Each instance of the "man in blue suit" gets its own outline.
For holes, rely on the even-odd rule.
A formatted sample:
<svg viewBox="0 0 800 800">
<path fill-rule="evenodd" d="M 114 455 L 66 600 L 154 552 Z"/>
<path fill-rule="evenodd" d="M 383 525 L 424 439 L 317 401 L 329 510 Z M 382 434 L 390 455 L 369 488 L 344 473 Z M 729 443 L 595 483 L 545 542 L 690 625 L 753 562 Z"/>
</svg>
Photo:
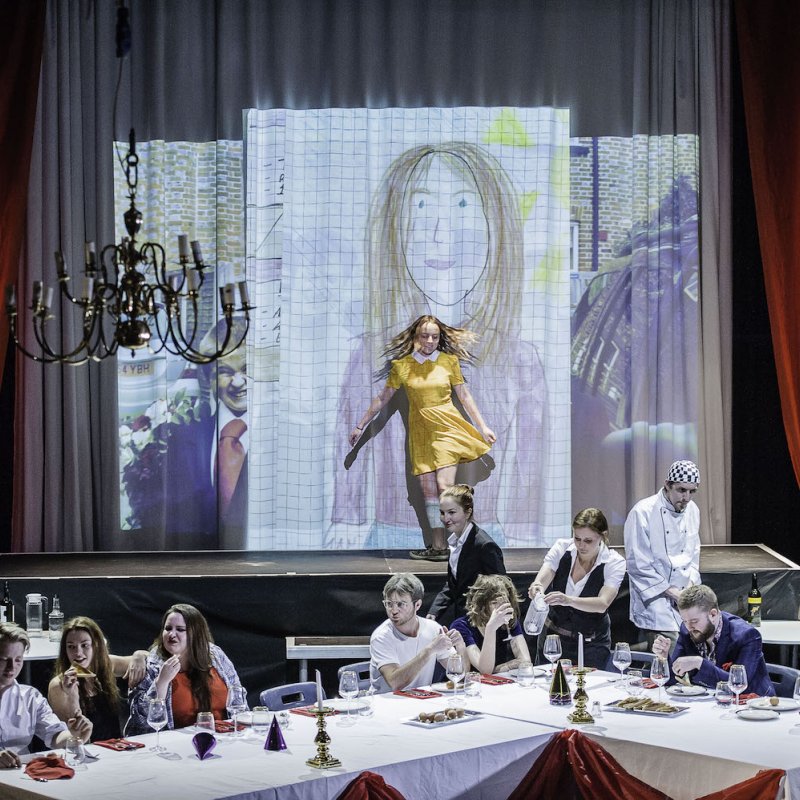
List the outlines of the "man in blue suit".
<svg viewBox="0 0 800 800">
<path fill-rule="evenodd" d="M 730 664 L 739 664 L 745 666 L 748 682 L 745 693 L 755 693 L 761 696 L 775 695 L 763 655 L 761 635 L 757 629 L 741 618 L 719 609 L 717 597 L 709 587 L 702 584 L 688 587 L 680 593 L 677 603 L 682 622 L 675 647 L 670 660 L 674 677 L 690 675 L 693 683 L 711 688 L 719 681 L 728 681 Z M 670 639 L 659 635 L 653 645 L 653 652 L 660 657 L 669 657 Z"/>
</svg>

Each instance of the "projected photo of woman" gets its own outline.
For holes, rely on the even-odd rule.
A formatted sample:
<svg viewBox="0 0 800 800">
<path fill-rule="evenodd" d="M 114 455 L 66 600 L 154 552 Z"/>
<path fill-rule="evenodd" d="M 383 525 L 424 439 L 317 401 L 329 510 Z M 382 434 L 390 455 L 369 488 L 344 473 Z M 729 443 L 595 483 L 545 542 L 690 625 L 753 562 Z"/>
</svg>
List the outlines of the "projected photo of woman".
<svg viewBox="0 0 800 800">
<path fill-rule="evenodd" d="M 408 412 L 405 392 L 391 396 L 352 450 L 347 451 L 350 435 L 375 392 L 372 375 L 379 374 L 384 344 L 411 320 L 429 314 L 446 325 L 476 333 L 473 367 L 463 363 L 464 377 L 497 439 L 490 456 L 459 466 L 456 481 L 481 485 L 481 524 L 502 544 L 529 544 L 536 539 L 540 521 L 547 407 L 545 376 L 537 347 L 520 337 L 525 279 L 521 198 L 501 164 L 484 148 L 466 141 L 413 147 L 391 162 L 372 201 L 367 230 L 365 335 L 356 341 L 343 381 L 338 414 L 336 490 L 327 547 L 412 547 L 421 527 L 426 546 L 433 546 L 433 530 L 427 518 L 424 495 L 415 476 L 404 430 Z M 338 522 L 348 526 L 370 526 L 366 539 L 358 543 L 352 534 L 337 533 Z M 382 445 L 371 461 L 360 448 L 382 430 Z M 374 499 L 375 517 L 368 520 L 368 503 Z"/>
</svg>

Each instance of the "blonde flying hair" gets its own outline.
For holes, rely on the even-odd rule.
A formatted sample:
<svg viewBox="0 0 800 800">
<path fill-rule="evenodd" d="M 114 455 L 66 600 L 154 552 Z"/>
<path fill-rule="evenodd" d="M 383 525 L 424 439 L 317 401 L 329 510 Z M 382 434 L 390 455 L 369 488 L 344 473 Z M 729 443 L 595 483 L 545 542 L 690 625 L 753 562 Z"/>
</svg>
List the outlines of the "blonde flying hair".
<svg viewBox="0 0 800 800">
<path fill-rule="evenodd" d="M 510 578 L 504 575 L 481 575 L 468 590 L 466 596 L 466 613 L 469 624 L 475 628 L 484 629 L 492 613 L 490 603 L 498 597 L 510 603 L 514 615 L 508 623 L 511 628 L 520 620 L 520 611 L 519 604 L 522 599 L 518 594 Z"/>
</svg>

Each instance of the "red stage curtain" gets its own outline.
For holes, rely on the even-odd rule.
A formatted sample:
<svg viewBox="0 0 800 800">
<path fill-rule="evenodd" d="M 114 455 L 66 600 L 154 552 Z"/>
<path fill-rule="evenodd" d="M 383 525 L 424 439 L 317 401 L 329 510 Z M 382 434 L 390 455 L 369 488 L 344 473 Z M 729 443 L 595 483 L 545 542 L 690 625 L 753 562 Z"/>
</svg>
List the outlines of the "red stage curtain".
<svg viewBox="0 0 800 800">
<path fill-rule="evenodd" d="M 761 771 L 751 778 L 719 791 L 704 796 L 697 800 L 773 800 L 777 795 L 780 783 L 785 773 L 781 770 L 774 769 Z"/>
<path fill-rule="evenodd" d="M 380 775 L 369 771 L 364 771 L 347 786 L 339 796 L 338 800 L 405 800 L 404 796 L 392 786 L 388 785 Z"/>
<path fill-rule="evenodd" d="M 800 146 L 800 59 L 797 54 L 800 37 L 800 5 L 794 0 L 738 0 L 735 4 L 746 122 L 757 220 L 784 425 L 796 479 L 800 485 Z"/>
<path fill-rule="evenodd" d="M 514 792 L 510 795 L 509 800 L 551 800 L 557 798 L 564 800 L 668 800 L 668 796 L 654 789 L 628 773 L 601 746 L 576 730 L 566 730 L 554 736 L 533 766 Z"/>
<path fill-rule="evenodd" d="M 5 2 L 0 4 L 0 232 L 0 287 L 16 283 L 25 220 L 32 140 L 38 93 L 45 15 L 45 0 L 28 0 L 24 2 Z M 3 312 L 0 316 L 0 378 L 1 382 L 8 337 L 8 329 L 5 316 L 5 296 L 2 300 Z"/>
</svg>

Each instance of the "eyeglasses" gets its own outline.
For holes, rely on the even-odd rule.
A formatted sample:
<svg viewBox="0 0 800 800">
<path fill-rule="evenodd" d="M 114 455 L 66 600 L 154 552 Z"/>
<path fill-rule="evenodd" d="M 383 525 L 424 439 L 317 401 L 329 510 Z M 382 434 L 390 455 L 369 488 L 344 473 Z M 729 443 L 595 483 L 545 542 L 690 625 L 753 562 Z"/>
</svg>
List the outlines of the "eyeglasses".
<svg viewBox="0 0 800 800">
<path fill-rule="evenodd" d="M 400 611 L 402 611 L 411 606 L 411 603 L 407 601 L 396 601 L 384 600 L 383 603 L 384 607 L 388 610 L 395 608 Z"/>
</svg>

